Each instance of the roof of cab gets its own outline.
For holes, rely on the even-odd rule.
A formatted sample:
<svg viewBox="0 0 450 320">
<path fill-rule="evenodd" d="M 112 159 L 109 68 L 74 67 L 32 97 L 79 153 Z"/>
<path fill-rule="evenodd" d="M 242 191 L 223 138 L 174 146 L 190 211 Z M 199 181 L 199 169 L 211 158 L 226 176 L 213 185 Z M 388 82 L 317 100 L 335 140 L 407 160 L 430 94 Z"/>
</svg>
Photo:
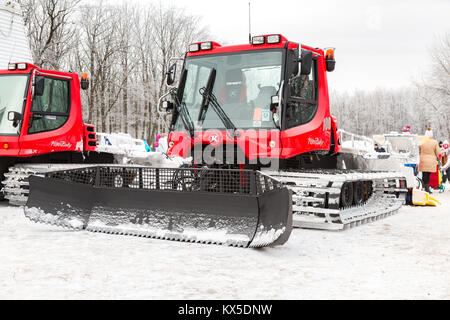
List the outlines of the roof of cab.
<svg viewBox="0 0 450 320">
<path fill-rule="evenodd" d="M 192 57 L 205 55 L 225 53 L 247 51 L 270 49 L 280 48 L 295 49 L 299 47 L 299 44 L 294 42 L 289 41 L 287 38 L 280 34 L 270 34 L 266 35 L 256 36 L 257 37 L 264 37 L 267 39 L 268 36 L 280 35 L 280 41 L 277 43 L 268 44 L 266 40 L 263 44 L 254 44 L 250 43 L 246 44 L 233 45 L 223 46 L 216 42 L 208 41 L 193 43 L 194 44 L 200 44 L 205 42 L 209 42 L 213 45 L 211 49 L 203 50 L 199 50 L 194 52 L 188 51 L 186 55 L 188 57 Z M 318 54 L 322 54 L 322 50 L 318 48 L 313 48 L 305 45 L 301 45 L 302 48 L 312 51 Z"/>
</svg>

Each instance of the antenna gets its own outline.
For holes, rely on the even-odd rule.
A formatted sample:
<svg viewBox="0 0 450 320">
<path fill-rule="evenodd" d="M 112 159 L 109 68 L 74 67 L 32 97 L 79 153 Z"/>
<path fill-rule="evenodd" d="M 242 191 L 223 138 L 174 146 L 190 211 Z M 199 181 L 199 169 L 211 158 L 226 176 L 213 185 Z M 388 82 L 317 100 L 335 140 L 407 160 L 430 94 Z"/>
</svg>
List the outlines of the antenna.
<svg viewBox="0 0 450 320">
<path fill-rule="evenodd" d="M 248 4 L 249 6 L 249 43 L 253 42 L 250 40 L 252 40 L 251 31 L 251 4 L 250 0 Z"/>
</svg>

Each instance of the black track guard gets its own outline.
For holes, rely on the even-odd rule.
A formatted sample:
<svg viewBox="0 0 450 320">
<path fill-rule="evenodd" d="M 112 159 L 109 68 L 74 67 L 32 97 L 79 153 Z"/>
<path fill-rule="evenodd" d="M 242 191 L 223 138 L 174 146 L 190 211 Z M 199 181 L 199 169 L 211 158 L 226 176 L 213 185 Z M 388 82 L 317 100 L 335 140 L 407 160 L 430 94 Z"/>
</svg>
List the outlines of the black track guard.
<svg viewBox="0 0 450 320">
<path fill-rule="evenodd" d="M 259 247 L 281 245 L 288 240 L 292 227 L 292 208 L 290 191 L 283 187 L 276 181 L 268 177 L 261 178 L 262 174 L 254 171 L 245 171 L 245 176 L 235 170 L 189 169 L 120 168 L 114 167 L 110 170 L 104 167 L 70 170 L 48 173 L 45 177 L 29 176 L 30 190 L 29 197 L 24 214 L 33 221 L 47 223 L 77 229 L 85 229 L 89 231 L 132 235 L 171 240 L 220 244 L 243 247 Z M 117 187 L 107 182 L 115 180 L 110 176 L 117 176 L 119 171 L 125 183 Z M 231 183 L 230 177 L 241 177 L 238 183 Z M 190 186 L 186 187 L 186 180 L 190 180 Z M 180 176 L 184 179 L 180 188 Z"/>
</svg>

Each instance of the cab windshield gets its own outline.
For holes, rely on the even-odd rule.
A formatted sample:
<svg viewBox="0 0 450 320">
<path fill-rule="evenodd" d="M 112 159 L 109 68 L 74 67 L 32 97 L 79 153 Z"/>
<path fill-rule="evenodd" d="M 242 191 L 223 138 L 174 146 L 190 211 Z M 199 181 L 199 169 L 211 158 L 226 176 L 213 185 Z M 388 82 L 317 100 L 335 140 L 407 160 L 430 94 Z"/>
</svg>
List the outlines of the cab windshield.
<svg viewBox="0 0 450 320">
<path fill-rule="evenodd" d="M 276 128 L 270 110 L 271 97 L 278 94 L 281 80 L 282 68 L 282 50 L 277 50 L 273 51 L 245 52 L 236 54 L 216 55 L 210 55 L 188 58 L 185 65 L 187 75 L 182 98 L 196 129 L 221 129 L 225 126 L 212 107 L 208 108 L 203 123 L 197 122 L 203 96 L 200 92 L 201 88 L 205 87 L 212 69 L 216 70 L 214 86 L 212 91 L 218 102 L 226 114 L 237 128 L 249 129 L 268 128 Z M 178 118 L 176 124 L 177 131 L 183 129 L 182 121 Z"/>
<path fill-rule="evenodd" d="M 23 104 L 25 96 L 25 91 L 27 87 L 28 75 L 0 75 L 0 135 L 16 135 L 20 129 L 20 126 L 13 127 L 13 121 L 8 121 L 8 113 L 11 111 L 22 113 Z"/>
</svg>

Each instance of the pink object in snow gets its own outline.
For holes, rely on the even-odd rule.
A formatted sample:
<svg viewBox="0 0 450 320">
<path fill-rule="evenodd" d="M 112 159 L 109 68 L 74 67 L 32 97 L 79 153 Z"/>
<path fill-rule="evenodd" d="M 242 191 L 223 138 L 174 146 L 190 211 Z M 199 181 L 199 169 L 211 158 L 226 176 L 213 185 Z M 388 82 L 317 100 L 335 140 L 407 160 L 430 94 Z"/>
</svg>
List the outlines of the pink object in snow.
<svg viewBox="0 0 450 320">
<path fill-rule="evenodd" d="M 160 133 L 159 135 L 158 133 L 156 137 L 156 143 L 155 141 L 154 146 L 155 148 L 159 146 L 159 140 L 161 137 Z"/>
</svg>

